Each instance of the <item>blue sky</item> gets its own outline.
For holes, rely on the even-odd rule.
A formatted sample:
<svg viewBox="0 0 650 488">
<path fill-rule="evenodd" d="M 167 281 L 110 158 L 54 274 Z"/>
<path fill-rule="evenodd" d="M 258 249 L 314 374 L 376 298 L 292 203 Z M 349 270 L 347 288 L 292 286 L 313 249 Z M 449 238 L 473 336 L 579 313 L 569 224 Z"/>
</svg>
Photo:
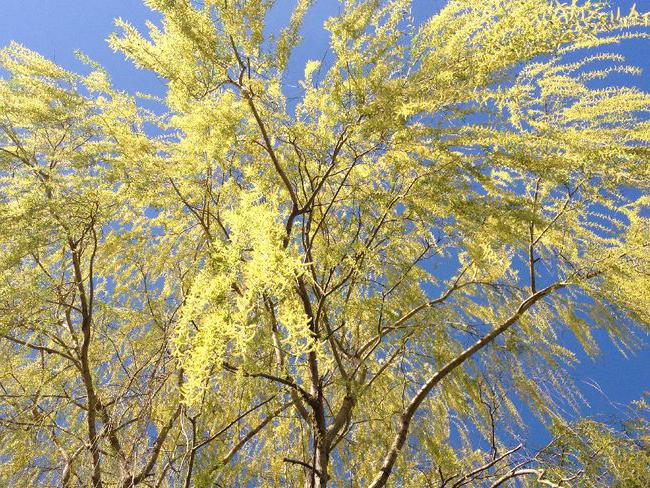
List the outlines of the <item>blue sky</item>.
<svg viewBox="0 0 650 488">
<path fill-rule="evenodd" d="M 112 52 L 104 40 L 113 30 L 113 19 L 120 17 L 143 29 L 145 19 L 157 18 L 138 0 L 2 0 L 2 13 L 0 17 L 0 47 L 14 40 L 70 69 L 83 69 L 72 53 L 78 48 L 107 68 L 116 86 L 133 94 L 137 91 L 164 94 L 164 84 L 150 73 L 136 69 L 120 55 Z M 580 354 L 581 363 L 573 372 L 576 381 L 591 404 L 591 408 L 585 408 L 584 414 L 615 413 L 615 404 L 623 404 L 640 397 L 642 391 L 650 389 L 650 348 L 646 347 L 635 356 L 626 359 L 604 338 L 599 338 L 604 353 L 594 362 Z M 292 58 L 295 68 L 293 80 L 302 74 L 304 63 L 307 59 L 321 59 L 327 45 L 327 33 L 320 29 L 323 20 L 338 11 L 337 0 L 316 0 L 316 6 L 309 12 L 303 32 L 304 41 Z M 631 83 L 650 91 L 650 41 L 637 41 L 622 45 L 618 51 L 626 55 L 631 63 L 644 69 L 643 76 L 632 79 Z M 414 0 L 413 14 L 416 19 L 421 19 L 440 8 L 446 0 Z M 272 24 L 281 25 L 289 16 L 291 0 L 280 0 L 274 11 Z M 620 7 L 622 12 L 628 11 L 633 2 L 629 0 L 611 0 L 613 9 Z M 641 12 L 650 10 L 650 0 L 636 1 Z M 628 83 L 623 78 L 617 82 Z"/>
</svg>

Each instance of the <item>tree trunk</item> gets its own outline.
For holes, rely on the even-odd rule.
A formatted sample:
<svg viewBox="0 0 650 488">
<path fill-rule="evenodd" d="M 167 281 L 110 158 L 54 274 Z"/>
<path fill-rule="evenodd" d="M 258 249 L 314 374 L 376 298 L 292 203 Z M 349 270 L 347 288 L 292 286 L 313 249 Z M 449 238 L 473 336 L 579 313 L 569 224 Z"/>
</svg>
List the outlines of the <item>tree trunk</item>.
<svg viewBox="0 0 650 488">
<path fill-rule="evenodd" d="M 305 488 L 324 488 L 327 486 L 328 478 L 329 457 L 330 455 L 329 448 L 324 441 L 324 438 L 317 435 L 314 442 L 313 461 L 312 467 L 305 482 Z"/>
</svg>

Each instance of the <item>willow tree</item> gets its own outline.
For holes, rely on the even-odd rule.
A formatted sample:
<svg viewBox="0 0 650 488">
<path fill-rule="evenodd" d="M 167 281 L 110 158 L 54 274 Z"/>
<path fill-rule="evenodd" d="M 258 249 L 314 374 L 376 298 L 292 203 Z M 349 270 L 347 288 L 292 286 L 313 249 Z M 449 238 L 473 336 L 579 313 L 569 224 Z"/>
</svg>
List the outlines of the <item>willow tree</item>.
<svg viewBox="0 0 650 488">
<path fill-rule="evenodd" d="M 575 342 L 590 356 L 598 355 L 597 330 L 624 351 L 638 348 L 650 322 L 650 193 L 650 95 L 611 77 L 641 74 L 610 47 L 647 39 L 648 14 L 611 14 L 601 1 L 563 3 L 552 0 L 452 0 L 426 21 L 413 23 L 407 0 L 349 0 L 324 24 L 332 39 L 324 60 L 306 62 L 298 99 L 287 99 L 288 68 L 310 0 L 298 0 L 286 27 L 272 34 L 264 22 L 278 13 L 271 0 L 145 0 L 161 19 L 145 35 L 121 19 L 109 45 L 166 82 L 167 94 L 146 111 L 137 98 L 113 88 L 106 70 L 82 56 L 90 74 L 73 74 L 15 43 L 0 53 L 0 353 L 0 480 L 4 485 L 123 486 L 453 486 L 522 483 L 642 486 L 647 480 L 647 423 L 637 418 L 631 433 L 589 420 L 570 420 L 581 395 L 567 372 L 578 356 L 567 346 Z M 540 453 L 517 440 L 525 430 L 521 412 L 533 412 L 556 436 Z M 569 329 L 578 341 L 558 340 Z"/>
</svg>

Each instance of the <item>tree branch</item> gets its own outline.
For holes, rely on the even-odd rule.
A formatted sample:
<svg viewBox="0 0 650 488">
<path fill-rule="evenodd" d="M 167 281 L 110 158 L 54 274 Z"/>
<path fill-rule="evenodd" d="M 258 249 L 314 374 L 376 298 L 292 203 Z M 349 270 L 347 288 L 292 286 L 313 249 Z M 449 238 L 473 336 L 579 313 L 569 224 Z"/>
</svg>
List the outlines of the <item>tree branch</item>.
<svg viewBox="0 0 650 488">
<path fill-rule="evenodd" d="M 514 324 L 532 305 L 552 292 L 566 286 L 566 282 L 559 282 L 545 288 L 530 296 L 520 304 L 515 313 L 485 336 L 480 339 L 435 373 L 420 389 L 410 402 L 402 414 L 399 429 L 395 436 L 390 448 L 383 459 L 382 467 L 368 488 L 379 488 L 385 486 L 397 458 L 406 440 L 412 418 L 424 400 L 437 384 L 476 353 L 489 344 Z"/>
</svg>

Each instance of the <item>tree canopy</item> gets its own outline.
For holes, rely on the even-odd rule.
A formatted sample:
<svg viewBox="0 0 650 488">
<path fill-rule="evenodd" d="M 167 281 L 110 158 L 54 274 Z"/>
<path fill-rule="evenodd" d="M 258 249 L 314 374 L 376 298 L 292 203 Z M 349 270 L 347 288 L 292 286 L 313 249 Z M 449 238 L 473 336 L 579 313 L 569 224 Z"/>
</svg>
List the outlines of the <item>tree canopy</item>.
<svg viewBox="0 0 650 488">
<path fill-rule="evenodd" d="M 615 51 L 620 42 L 648 42 L 650 15 L 634 10 L 622 16 L 600 1 L 510 0 L 451 0 L 425 22 L 412 21 L 409 0 L 345 0 L 324 26 L 331 35 L 327 57 L 306 62 L 298 100 L 287 97 L 286 75 L 311 0 L 297 0 L 287 25 L 274 33 L 267 26 L 273 0 L 144 0 L 161 19 L 144 33 L 119 18 L 109 46 L 167 83 L 163 99 L 116 90 L 106 70 L 86 56 L 87 74 L 73 73 L 16 43 L 0 50 L 0 410 L 0 482 L 3 486 L 182 487 L 236 486 L 309 487 L 537 486 L 649 486 L 650 450 L 647 398 L 635 403 L 621 424 L 576 417 L 581 394 L 568 372 L 577 359 L 575 348 L 559 338 L 568 329 L 586 354 L 598 355 L 597 330 L 624 352 L 639 349 L 650 324 L 650 93 L 609 80 L 642 74 Z M 522 437 L 525 410 L 549 428 L 551 443 L 536 452 Z"/>
</svg>

